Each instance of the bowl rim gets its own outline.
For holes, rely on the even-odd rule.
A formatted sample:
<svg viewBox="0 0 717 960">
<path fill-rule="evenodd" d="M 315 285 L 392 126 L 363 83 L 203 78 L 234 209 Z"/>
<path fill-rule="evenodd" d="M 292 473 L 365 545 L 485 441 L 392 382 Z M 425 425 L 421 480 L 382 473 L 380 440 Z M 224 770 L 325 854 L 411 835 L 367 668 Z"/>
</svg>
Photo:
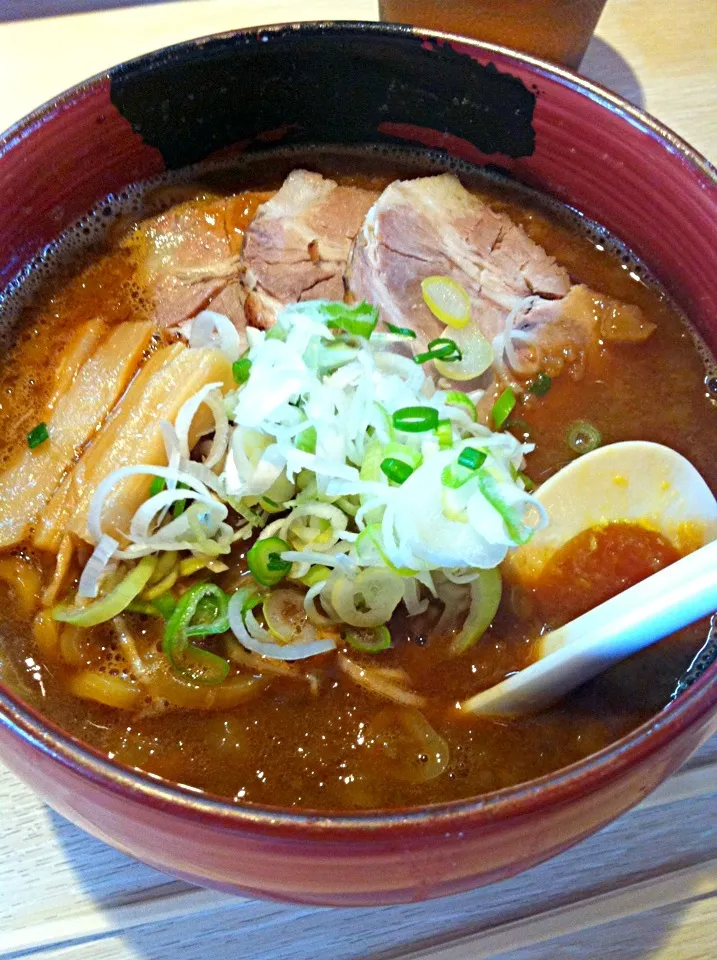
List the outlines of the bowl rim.
<svg viewBox="0 0 717 960">
<path fill-rule="evenodd" d="M 529 814 L 539 808 L 554 806 L 598 790 L 605 781 L 613 781 L 717 707 L 717 665 L 716 661 L 683 693 L 649 720 L 597 753 L 537 779 L 477 797 L 421 806 L 352 813 L 326 809 L 298 809 L 239 803 L 122 764 L 66 732 L 0 681 L 0 723 L 10 734 L 94 784 L 155 808 L 230 827 L 244 827 L 260 834 L 296 835 L 296 831 L 325 838 L 415 832 L 444 832 Z M 717 169 L 676 133 L 618 95 L 568 69 L 506 47 L 453 34 L 398 24 L 357 21 L 312 21 L 236 29 L 180 42 L 123 62 L 74 85 L 24 116 L 0 135 L 0 156 L 64 105 L 93 85 L 124 73 L 151 71 L 159 63 L 176 57 L 200 55 L 205 47 L 228 42 L 260 42 L 265 36 L 310 36 L 317 33 L 343 38 L 374 33 L 390 38 L 414 36 L 439 43 L 446 43 L 528 68 L 532 74 L 558 83 L 579 96 L 585 96 L 662 143 L 665 148 L 679 155 L 717 185 Z"/>
</svg>

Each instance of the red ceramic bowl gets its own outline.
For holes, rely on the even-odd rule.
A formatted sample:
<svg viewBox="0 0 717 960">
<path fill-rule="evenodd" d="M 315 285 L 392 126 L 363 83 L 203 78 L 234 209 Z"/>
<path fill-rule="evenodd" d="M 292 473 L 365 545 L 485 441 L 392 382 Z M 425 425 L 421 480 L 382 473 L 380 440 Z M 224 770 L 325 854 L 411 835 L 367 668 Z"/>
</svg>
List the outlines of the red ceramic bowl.
<svg viewBox="0 0 717 960">
<path fill-rule="evenodd" d="M 678 138 L 626 103 L 570 73 L 498 47 L 397 27 L 346 24 L 272 28 L 235 33 L 174 47 L 129 63 L 76 87 L 27 118 L 0 139 L 1 284 L 12 280 L 49 241 L 109 193 L 117 193 L 134 181 L 210 157 L 243 153 L 275 143 L 424 144 L 479 164 L 491 164 L 579 209 L 628 243 L 654 269 L 717 353 L 717 176 L 715 170 Z M 0 697 L 0 754 L 7 764 L 62 814 L 109 843 L 165 871 L 217 888 L 308 903 L 354 905 L 390 903 L 439 896 L 507 877 L 565 849 L 637 803 L 685 760 L 717 727 L 717 665 L 711 665 L 661 714 L 610 748 L 552 776 L 475 800 L 375 815 L 310 814 L 236 806 L 121 767 L 66 735 L 6 689 Z"/>
</svg>

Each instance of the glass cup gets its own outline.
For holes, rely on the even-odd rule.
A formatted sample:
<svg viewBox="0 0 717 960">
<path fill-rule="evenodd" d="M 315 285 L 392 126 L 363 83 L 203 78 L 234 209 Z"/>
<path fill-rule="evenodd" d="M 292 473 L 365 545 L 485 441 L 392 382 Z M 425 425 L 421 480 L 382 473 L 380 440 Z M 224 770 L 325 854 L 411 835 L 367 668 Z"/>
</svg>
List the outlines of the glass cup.
<svg viewBox="0 0 717 960">
<path fill-rule="evenodd" d="M 605 4 L 605 0 L 379 0 L 380 18 L 385 21 L 402 23 L 470 36 L 480 40 L 501 44 L 576 69 L 579 65 Z"/>
</svg>

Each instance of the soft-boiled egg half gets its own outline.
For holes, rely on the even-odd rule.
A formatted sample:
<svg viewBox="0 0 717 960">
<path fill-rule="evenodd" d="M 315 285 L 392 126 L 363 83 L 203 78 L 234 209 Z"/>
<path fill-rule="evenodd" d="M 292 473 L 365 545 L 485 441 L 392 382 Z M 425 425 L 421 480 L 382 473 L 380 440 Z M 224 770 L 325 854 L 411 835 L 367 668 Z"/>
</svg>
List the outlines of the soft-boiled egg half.
<svg viewBox="0 0 717 960">
<path fill-rule="evenodd" d="M 636 441 L 612 444 L 583 456 L 556 474 L 535 494 L 548 513 L 549 523 L 508 560 L 520 577 L 535 578 L 555 551 L 583 531 L 604 524 L 621 521 L 642 524 L 668 538 L 685 557 L 550 633 L 543 635 L 536 646 L 537 659 L 527 667 L 463 702 L 459 708 L 468 713 L 508 715 L 540 710 L 615 663 L 717 609 L 717 501 L 702 477 L 689 461 L 671 449 L 655 443 Z"/>
<path fill-rule="evenodd" d="M 581 457 L 562 469 L 540 487 L 535 495 L 547 511 L 549 523 L 524 546 L 514 552 L 508 563 L 521 579 L 534 579 L 555 551 L 585 530 L 613 522 L 628 522 L 641 524 L 663 535 L 682 553 L 688 553 L 717 538 L 717 501 L 701 475 L 689 461 L 671 448 L 647 441 L 626 441 L 605 446 Z"/>
</svg>

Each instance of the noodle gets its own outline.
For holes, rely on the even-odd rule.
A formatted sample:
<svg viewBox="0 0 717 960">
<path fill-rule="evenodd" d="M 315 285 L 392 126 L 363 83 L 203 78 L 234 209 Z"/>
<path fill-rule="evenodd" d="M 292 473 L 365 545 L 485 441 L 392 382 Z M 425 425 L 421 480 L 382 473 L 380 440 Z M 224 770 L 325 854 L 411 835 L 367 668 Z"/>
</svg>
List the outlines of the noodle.
<svg viewBox="0 0 717 960">
<path fill-rule="evenodd" d="M 400 681 L 396 682 L 391 678 L 387 677 L 385 672 L 380 668 L 364 667 L 357 664 L 342 654 L 338 657 L 339 665 L 346 675 L 359 686 L 379 696 L 405 706 L 420 707 L 425 706 L 426 698 L 405 688 Z"/>
<path fill-rule="evenodd" d="M 59 655 L 59 635 L 58 624 L 47 611 L 44 610 L 37 614 L 33 622 L 33 637 L 43 656 L 51 660 L 56 660 Z"/>
<path fill-rule="evenodd" d="M 39 605 L 41 589 L 41 581 L 39 573 L 28 561 L 21 558 L 8 557 L 0 559 L 0 581 L 5 582 L 13 593 L 16 603 L 18 616 L 24 619 L 32 617 Z"/>
<path fill-rule="evenodd" d="M 269 677 L 238 674 L 226 680 L 219 686 L 199 686 L 186 682 L 166 672 L 158 672 L 146 683 L 145 692 L 154 699 L 163 700 L 176 707 L 193 710 L 213 710 L 230 709 L 257 697 L 268 685 L 270 681 Z"/>
<path fill-rule="evenodd" d="M 74 544 L 71 535 L 64 535 L 61 540 L 53 576 L 42 596 L 42 605 L 48 607 L 53 605 L 64 588 L 69 574 L 74 552 Z"/>
<path fill-rule="evenodd" d="M 59 650 L 62 660 L 70 666 L 78 666 L 84 663 L 86 659 L 84 648 L 85 642 L 88 635 L 87 631 L 71 625 L 65 625 L 60 634 L 59 643 Z"/>
<path fill-rule="evenodd" d="M 71 675 L 67 682 L 67 689 L 69 693 L 84 699 L 93 700 L 107 706 L 122 710 L 133 710 L 137 708 L 142 694 L 141 688 L 133 681 L 125 677 L 109 675 L 89 670 L 85 670 Z"/>
</svg>

